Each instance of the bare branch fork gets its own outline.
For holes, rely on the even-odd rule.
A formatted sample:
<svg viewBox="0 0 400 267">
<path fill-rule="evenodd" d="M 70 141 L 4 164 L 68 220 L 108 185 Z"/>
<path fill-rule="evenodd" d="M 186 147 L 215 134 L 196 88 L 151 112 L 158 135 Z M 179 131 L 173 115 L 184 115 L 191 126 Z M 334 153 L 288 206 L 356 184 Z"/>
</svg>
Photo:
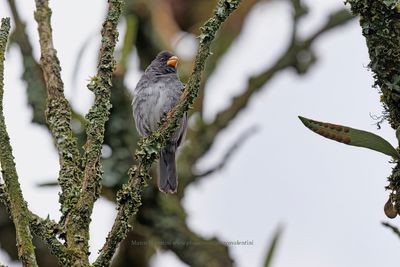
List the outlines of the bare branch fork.
<svg viewBox="0 0 400 267">
<path fill-rule="evenodd" d="M 118 35 L 116 29 L 123 5 L 121 0 L 109 0 L 109 9 L 102 30 L 102 43 L 97 75 L 93 77 L 88 87 L 95 95 L 95 100 L 93 105 L 86 117 L 88 124 L 86 132 L 87 136 L 83 158 L 79 153 L 76 139 L 71 131 L 71 108 L 63 93 L 63 84 L 60 73 L 60 65 L 52 42 L 51 13 L 47 0 L 36 0 L 36 7 L 35 18 L 38 23 L 38 27 L 41 51 L 41 64 L 44 74 L 47 90 L 47 121 L 56 143 L 60 158 L 60 170 L 59 181 L 62 191 L 60 198 L 62 216 L 62 221 L 65 225 L 65 235 L 69 259 L 65 262 L 77 266 L 88 266 L 89 245 L 88 247 L 90 217 L 93 208 L 93 204 L 99 195 L 101 180 L 100 152 L 104 137 L 105 124 L 109 117 L 111 88 L 111 79 L 115 65 L 113 55 Z"/>
</svg>

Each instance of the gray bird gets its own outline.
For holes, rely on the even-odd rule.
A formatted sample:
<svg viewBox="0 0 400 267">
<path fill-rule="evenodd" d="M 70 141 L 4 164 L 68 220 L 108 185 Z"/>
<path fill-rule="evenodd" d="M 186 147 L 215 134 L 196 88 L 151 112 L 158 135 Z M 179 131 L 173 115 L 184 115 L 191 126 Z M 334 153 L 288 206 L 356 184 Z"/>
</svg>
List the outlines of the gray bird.
<svg viewBox="0 0 400 267">
<path fill-rule="evenodd" d="M 154 131 L 158 129 L 159 123 L 163 116 L 171 110 L 177 103 L 183 91 L 184 87 L 178 77 L 176 69 L 178 58 L 169 52 L 165 51 L 159 53 L 156 57 L 146 69 L 139 81 L 134 91 L 132 104 L 134 117 L 137 130 L 141 136 L 146 137 Z M 165 147 L 160 151 L 158 188 L 159 186 L 160 191 L 168 193 L 176 193 L 177 189 L 178 179 L 176 173 L 175 153 L 184 138 L 187 124 L 187 114 L 185 114 L 180 121 L 180 125 Z"/>
</svg>

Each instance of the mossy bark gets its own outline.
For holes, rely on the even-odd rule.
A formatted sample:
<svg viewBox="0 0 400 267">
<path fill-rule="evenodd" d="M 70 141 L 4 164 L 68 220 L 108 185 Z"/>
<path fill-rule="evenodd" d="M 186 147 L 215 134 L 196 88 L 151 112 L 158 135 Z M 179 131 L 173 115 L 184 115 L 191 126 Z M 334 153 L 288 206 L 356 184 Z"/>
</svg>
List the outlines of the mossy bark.
<svg viewBox="0 0 400 267">
<path fill-rule="evenodd" d="M 353 13 L 360 16 L 360 24 L 363 36 L 365 37 L 370 59 L 369 67 L 372 71 L 375 82 L 374 86 L 379 88 L 381 95 L 380 99 L 385 110 L 384 116 L 389 122 L 393 129 L 399 129 L 400 123 L 400 3 L 395 0 L 389 0 L 385 1 L 377 0 L 349 0 L 345 2 L 349 4 Z M 400 215 L 400 166 L 398 162 L 388 179 L 389 181 L 388 189 L 392 191 L 391 197 L 396 206 L 398 212 Z"/>
<path fill-rule="evenodd" d="M 74 263 L 74 266 L 86 266 L 87 263 L 80 260 L 86 258 L 89 253 L 89 226 L 94 203 L 98 198 L 100 194 L 102 174 L 100 161 L 101 149 L 104 139 L 105 125 L 110 115 L 111 103 L 110 103 L 112 79 L 113 73 L 115 66 L 114 51 L 118 37 L 117 26 L 122 10 L 123 3 L 122 0 L 111 0 L 109 3 L 109 9 L 102 30 L 102 43 L 100 51 L 100 59 L 96 76 L 92 78 L 88 86 L 95 96 L 95 100 L 86 117 L 88 123 L 86 131 L 87 139 L 84 148 L 83 167 L 84 165 L 83 177 L 79 199 L 76 205 L 66 219 L 67 237 L 68 242 L 74 242 L 68 248 L 78 255 L 77 259 Z"/>
<path fill-rule="evenodd" d="M 3 112 L 4 78 L 4 69 L 5 53 L 10 27 L 10 19 L 6 18 L 1 20 L 0 37 L 0 159 L 2 176 L 4 180 L 6 196 L 10 213 L 15 226 L 16 231 L 18 254 L 22 262 L 23 266 L 34 267 L 37 265 L 30 227 L 29 226 L 29 219 L 27 205 L 24 200 L 19 182 L 9 137 L 6 129 L 5 120 Z"/>
<path fill-rule="evenodd" d="M 79 192 L 82 177 L 81 163 L 81 159 L 76 140 L 71 129 L 71 108 L 67 100 L 64 95 L 64 85 L 61 76 L 61 68 L 56 49 L 54 48 L 52 35 L 51 18 L 52 11 L 49 7 L 47 0 L 36 0 L 36 5 L 35 18 L 38 24 L 39 39 L 41 51 L 40 64 L 42 68 L 47 90 L 47 104 L 46 119 L 54 141 L 58 151 L 59 157 L 60 168 L 58 180 L 61 187 L 60 202 L 61 206 L 60 210 L 64 219 L 76 203 Z"/>
</svg>

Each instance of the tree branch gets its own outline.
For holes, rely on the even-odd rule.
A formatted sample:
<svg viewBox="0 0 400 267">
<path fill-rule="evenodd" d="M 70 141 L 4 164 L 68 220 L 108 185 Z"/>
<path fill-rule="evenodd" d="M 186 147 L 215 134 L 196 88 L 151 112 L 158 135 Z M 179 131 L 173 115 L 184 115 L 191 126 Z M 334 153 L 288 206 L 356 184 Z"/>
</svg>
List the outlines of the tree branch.
<svg viewBox="0 0 400 267">
<path fill-rule="evenodd" d="M 293 37 L 288 47 L 278 58 L 272 65 L 258 75 L 249 78 L 247 86 L 241 94 L 233 98 L 232 103 L 226 109 L 219 112 L 214 121 L 208 124 L 201 120 L 199 120 L 195 130 L 188 134 L 192 139 L 202 145 L 195 148 L 190 147 L 190 151 L 185 151 L 185 156 L 184 161 L 190 161 L 197 160 L 203 156 L 212 146 L 218 134 L 230 125 L 240 112 L 246 108 L 253 95 L 259 91 L 281 71 L 288 68 L 294 68 L 300 74 L 306 73 L 310 67 L 315 62 L 315 58 L 311 50 L 313 44 L 321 35 L 353 19 L 353 16 L 346 10 L 340 10 L 333 13 L 325 24 L 319 29 L 307 38 L 301 41 L 297 36 Z M 191 171 L 185 171 L 185 175 L 182 175 L 180 186 L 184 187 L 197 179 L 196 175 L 191 175 Z M 191 166 L 196 162 L 184 162 L 182 166 Z M 181 191 L 180 196 L 184 196 Z"/>
<path fill-rule="evenodd" d="M 110 101 L 111 91 L 111 81 L 115 65 L 114 55 L 114 50 L 118 37 L 117 26 L 122 10 L 123 1 L 119 0 L 111 0 L 109 3 L 109 9 L 102 30 L 102 43 L 100 51 L 100 61 L 98 65 L 97 75 L 91 79 L 88 87 L 95 95 L 95 100 L 93 105 L 86 117 L 88 124 L 86 132 L 87 134 L 87 140 L 85 146 L 84 164 L 85 168 L 79 201 L 66 220 L 67 230 L 67 240 L 74 242 L 68 244 L 70 249 L 81 255 L 77 258 L 86 258 L 89 253 L 89 248 L 88 244 L 89 236 L 89 228 L 90 218 L 95 200 L 99 197 L 101 186 L 101 177 L 102 173 L 100 161 L 100 153 L 104 138 L 105 124 L 109 117 L 111 105 Z M 76 261 L 74 266 L 84 266 L 86 263 Z"/>
<path fill-rule="evenodd" d="M 220 33 L 213 43 L 212 48 L 212 57 L 210 57 L 207 63 L 207 67 L 205 70 L 204 77 L 201 84 L 200 89 L 199 95 L 194 104 L 193 112 L 200 112 L 201 115 L 203 115 L 204 101 L 205 93 L 206 95 L 205 89 L 207 85 L 208 78 L 212 75 L 217 67 L 221 59 L 230 49 L 232 44 L 237 38 L 241 33 L 248 14 L 254 9 L 257 8 L 257 4 L 261 2 L 266 2 L 271 0 L 247 0 L 241 4 L 241 8 L 234 13 L 221 29 Z"/>
<path fill-rule="evenodd" d="M 180 119 L 193 103 L 198 93 L 202 74 L 206 60 L 210 54 L 210 46 L 217 32 L 221 25 L 234 10 L 239 6 L 240 0 L 220 0 L 218 3 L 213 15 L 204 25 L 201 29 L 200 42 L 193 70 L 179 103 L 166 117 L 163 121 L 160 129 L 141 142 L 135 154 L 135 156 L 139 163 L 131 169 L 129 174 L 130 178 L 128 182 L 118 194 L 118 212 L 117 217 L 97 260 L 95 261 L 94 266 L 104 266 L 108 264 L 118 245 L 130 229 L 129 220 L 131 216 L 136 214 L 141 203 L 141 193 L 149 178 L 148 172 L 152 164 L 158 157 L 160 150 L 177 127 Z"/>
<path fill-rule="evenodd" d="M 382 222 L 382 225 L 392 230 L 395 235 L 400 238 L 400 230 L 395 226 L 387 222 Z"/>
<path fill-rule="evenodd" d="M 22 78 L 26 82 L 27 88 L 28 103 L 32 108 L 33 118 L 32 116 L 32 121 L 41 125 L 45 125 L 46 123 L 45 115 L 46 101 L 46 86 L 41 68 L 33 55 L 33 49 L 25 30 L 25 23 L 21 20 L 14 0 L 7 0 L 11 11 L 15 26 L 15 29 L 12 35 L 14 37 L 13 41 L 17 43 L 21 53 L 22 62 L 24 69 Z"/>
<path fill-rule="evenodd" d="M 62 265 L 67 267 L 71 266 L 70 263 L 70 257 L 66 248 L 56 237 L 58 233 L 62 231 L 59 225 L 55 222 L 47 218 L 44 220 L 31 212 L 29 212 L 29 216 L 30 226 L 34 235 L 41 239 L 48 247 L 51 253 L 56 256 L 59 261 Z"/>
<path fill-rule="evenodd" d="M 369 67 L 373 72 L 373 76 L 375 81 L 374 86 L 379 87 L 381 95 L 380 99 L 385 109 L 384 116 L 389 122 L 392 128 L 399 131 L 400 123 L 400 47 L 400 41 L 399 8 L 399 3 L 395 1 L 361 0 L 349 0 L 345 2 L 350 4 L 352 12 L 360 16 L 360 25 L 362 29 L 362 34 L 366 39 L 370 60 Z M 396 166 L 392 169 L 392 173 L 388 178 L 389 184 L 385 189 L 389 189 L 394 196 L 394 201 L 398 214 L 400 214 L 400 162 L 396 161 Z M 396 137 L 400 140 L 400 136 Z"/>
<path fill-rule="evenodd" d="M 213 167 L 208 170 L 204 171 L 200 173 L 196 174 L 196 178 L 199 178 L 207 176 L 219 171 L 224 168 L 231 158 L 235 153 L 250 137 L 258 132 L 258 127 L 254 126 L 248 129 L 239 136 L 236 141 L 234 141 L 223 156 L 221 161 Z"/>
<path fill-rule="evenodd" d="M 32 237 L 29 226 L 28 211 L 27 206 L 24 200 L 19 183 L 9 137 L 6 128 L 3 111 L 4 77 L 4 69 L 5 51 L 10 28 L 10 19 L 6 18 L 1 20 L 0 39 L 0 161 L 2 168 L 2 174 L 5 184 L 5 189 L 9 198 L 9 208 L 16 230 L 18 254 L 21 259 L 24 266 L 37 266 Z"/>
<path fill-rule="evenodd" d="M 67 100 L 64 95 L 63 83 L 61 77 L 61 69 L 56 50 L 53 45 L 51 21 L 51 11 L 48 4 L 48 0 L 35 0 L 36 4 L 35 19 L 38 24 L 38 28 L 41 51 L 41 56 L 40 60 L 47 88 L 47 110 L 46 114 L 47 122 L 52 133 L 56 146 L 58 150 L 60 166 L 59 177 L 58 179 L 62 190 L 59 201 L 61 205 L 62 221 L 77 201 L 81 182 L 81 159 L 78 148 L 76 139 L 73 134 L 70 124 L 71 120 L 71 109 Z"/>
<path fill-rule="evenodd" d="M 28 214 L 30 228 L 34 234 L 34 235 L 38 237 L 49 247 L 52 254 L 55 255 L 63 266 L 70 266 L 66 249 L 62 243 L 55 236 L 62 231 L 61 227 L 57 223 L 53 221 L 48 218 L 44 220 L 37 215 L 33 213 L 29 210 L 27 210 L 27 216 Z M 10 198 L 7 192 L 4 184 L 0 183 L 0 200 L 6 208 L 8 213 L 11 214 L 10 208 L 11 204 Z"/>
</svg>

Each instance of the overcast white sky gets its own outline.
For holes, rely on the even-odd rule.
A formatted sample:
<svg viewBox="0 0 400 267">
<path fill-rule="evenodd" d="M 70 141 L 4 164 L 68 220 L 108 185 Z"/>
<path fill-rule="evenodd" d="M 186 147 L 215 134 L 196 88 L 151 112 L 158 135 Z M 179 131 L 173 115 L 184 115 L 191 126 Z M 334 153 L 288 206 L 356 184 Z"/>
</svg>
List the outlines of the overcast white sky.
<svg viewBox="0 0 400 267">
<path fill-rule="evenodd" d="M 305 77 L 299 77 L 292 71 L 284 71 L 251 100 L 251 105 L 225 133 L 218 138 L 218 144 L 199 167 L 206 168 L 218 160 L 232 141 L 249 126 L 258 125 L 261 131 L 244 145 L 224 170 L 209 177 L 188 189 L 184 202 L 189 214 L 188 222 L 192 229 L 206 237 L 217 236 L 225 241 L 246 240 L 254 241 L 252 246 L 231 246 L 231 252 L 238 266 L 261 266 L 269 240 L 279 224 L 284 225 L 284 231 L 273 266 L 278 267 L 398 266 L 396 255 L 399 248 L 398 238 L 379 224 L 385 219 L 382 208 L 389 194 L 383 190 L 392 166 L 387 156 L 363 149 L 345 146 L 314 134 L 299 123 L 298 115 L 364 129 L 380 134 L 395 144 L 394 132 L 385 124 L 378 132 L 369 114 L 380 115 L 382 110 L 376 89 L 371 88 L 372 81 L 371 74 L 366 67 L 369 61 L 366 47 L 358 23 L 354 21 L 319 40 L 315 48 L 319 60 Z M 47 132 L 42 128 L 30 124 L 31 113 L 27 106 L 24 84 L 20 79 L 22 70 L 19 52 L 14 46 L 7 55 L 5 78 L 5 112 L 24 195 L 32 210 L 43 216 L 59 217 L 57 189 L 38 189 L 35 184 L 55 178 L 58 172 L 57 157 Z M 217 111 L 229 105 L 231 97 L 243 89 L 249 76 L 263 70 L 285 48 L 290 24 L 288 7 L 281 0 L 275 3 L 259 5 L 249 18 L 243 33 L 223 60 L 214 76 L 210 81 L 206 101 L 206 116 L 211 119 Z M 71 76 L 78 49 L 87 37 L 99 32 L 106 5 L 93 0 L 79 2 L 80 9 L 76 8 L 77 1 L 51 1 L 55 43 L 62 66 L 67 95 L 76 109 L 86 112 L 92 97 L 85 86 L 89 77 L 94 74 L 99 37 L 92 42 L 88 53 L 84 55 L 77 85 L 72 89 Z M 94 259 L 110 227 L 115 210 L 112 203 L 102 200 L 95 205 L 91 251 Z M 321 24 L 329 12 L 343 6 L 341 0 L 307 0 L 312 11 L 302 25 L 302 33 L 307 34 Z M 38 54 L 36 25 L 33 20 L 34 1 L 26 1 L 19 7 L 24 19 L 28 22 L 28 31 Z M 178 262 L 173 254 L 160 252 L 153 260 L 153 266 L 186 266 Z M 6 1 L 0 1 L 0 17 L 10 16 Z M 139 77 L 136 71 L 128 78 L 128 85 L 133 89 Z M 7 262 L 6 256 L 0 254 L 0 262 Z M 247 62 L 239 65 L 235 62 Z"/>
</svg>

